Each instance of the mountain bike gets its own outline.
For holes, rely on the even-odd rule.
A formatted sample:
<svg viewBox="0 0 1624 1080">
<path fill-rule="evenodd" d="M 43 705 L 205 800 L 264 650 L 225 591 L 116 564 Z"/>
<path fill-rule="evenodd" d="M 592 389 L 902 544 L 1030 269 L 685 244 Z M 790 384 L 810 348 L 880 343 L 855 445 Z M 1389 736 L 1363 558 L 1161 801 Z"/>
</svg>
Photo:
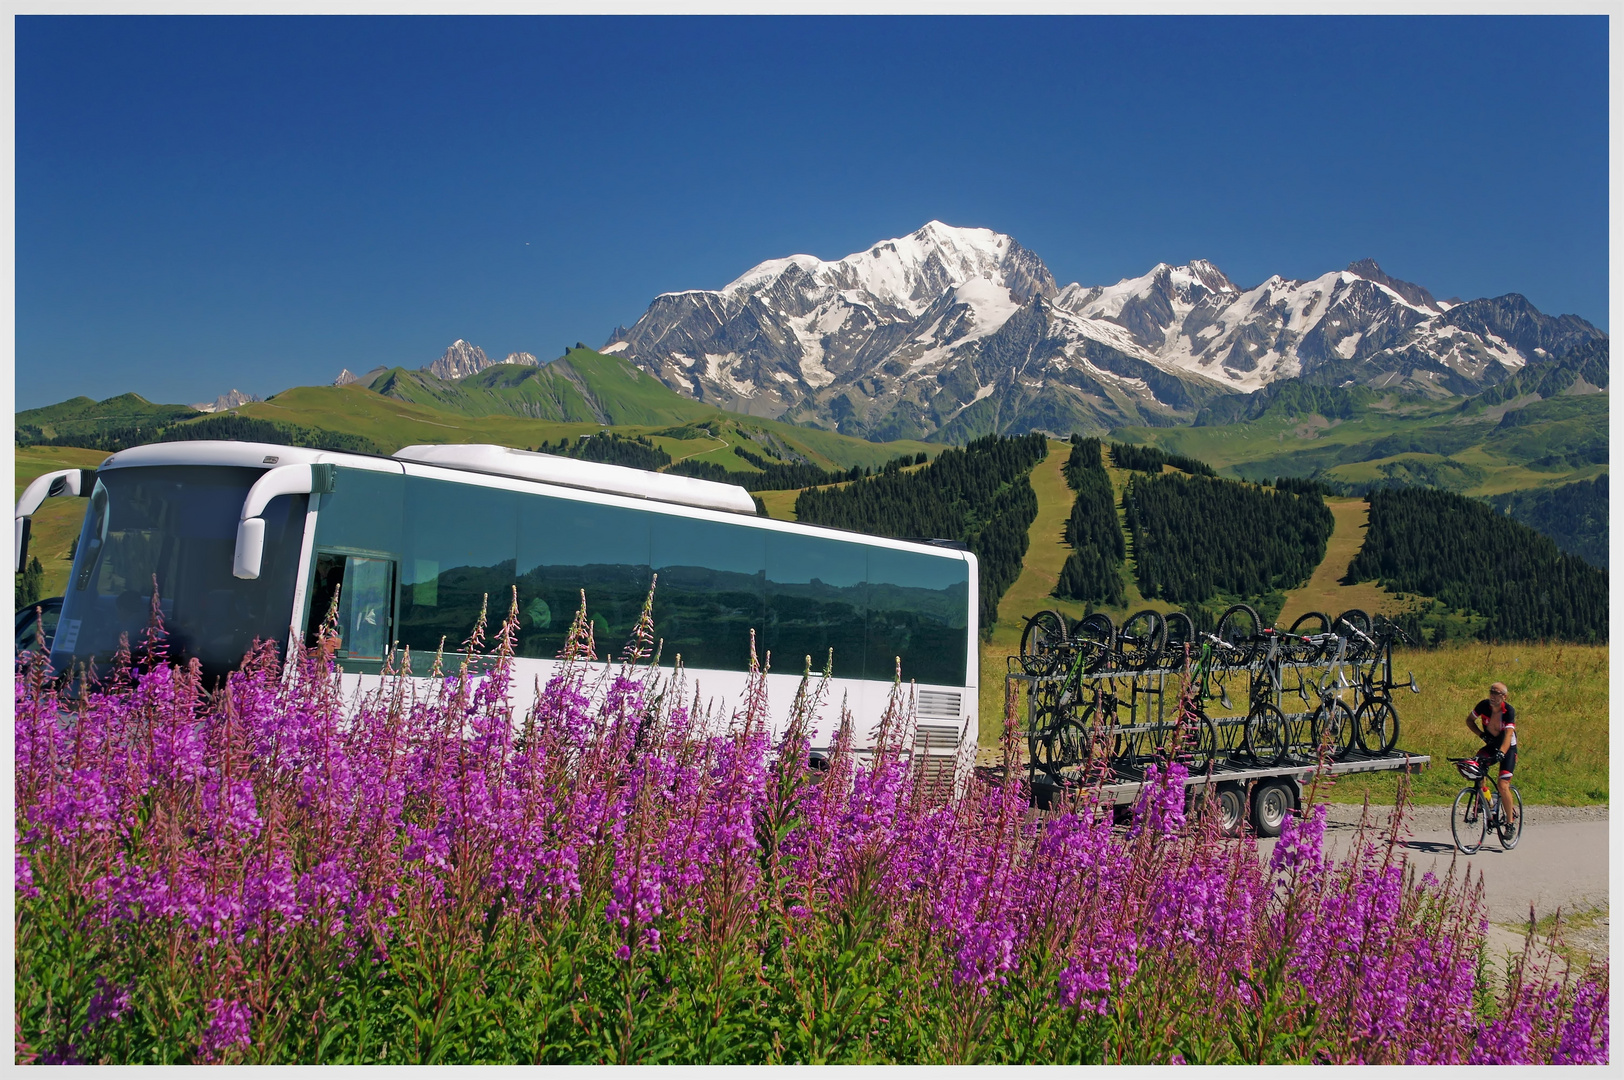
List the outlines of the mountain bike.
<svg viewBox="0 0 1624 1080">
<path fill-rule="evenodd" d="M 1306 691 L 1312 687 L 1319 699 L 1317 706 L 1298 723 L 1293 741 L 1294 745 L 1304 750 L 1308 757 L 1317 759 L 1321 750 L 1325 750 L 1330 760 L 1342 761 L 1352 749 L 1356 741 L 1356 720 L 1354 712 L 1338 696 L 1332 676 L 1328 673 L 1319 682 L 1303 679 L 1298 692 L 1306 703 L 1310 702 Z"/>
<path fill-rule="evenodd" d="M 1223 612 L 1216 625 L 1214 635 L 1222 644 L 1216 653 L 1218 661 L 1227 667 L 1243 667 L 1252 662 L 1262 623 L 1255 609 L 1245 604 L 1235 604 Z"/>
<path fill-rule="evenodd" d="M 1137 612 L 1126 619 L 1116 634 L 1116 658 L 1112 665 L 1117 670 L 1141 671 L 1154 667 L 1160 660 L 1167 638 L 1167 625 L 1162 615 L 1150 608 Z"/>
<path fill-rule="evenodd" d="M 1331 657 L 1340 641 L 1339 637 L 1332 633 L 1332 622 L 1326 614 L 1316 611 L 1309 611 L 1298 617 L 1287 632 L 1289 657 L 1294 663 L 1310 663 Z"/>
<path fill-rule="evenodd" d="M 1510 851 L 1518 845 L 1524 819 L 1523 806 L 1519 790 L 1514 783 L 1510 786 L 1511 798 L 1516 810 L 1516 822 L 1509 821 L 1501 804 L 1496 784 L 1490 780 L 1483 762 L 1476 758 L 1449 758 L 1469 784 L 1456 795 L 1451 812 L 1451 825 L 1455 846 L 1463 854 L 1473 854 L 1480 849 L 1489 829 L 1495 830 L 1503 850 Z"/>
<path fill-rule="evenodd" d="M 1355 737 L 1359 748 L 1366 753 L 1379 756 L 1391 753 L 1399 737 L 1399 718 L 1392 696 L 1392 689 L 1405 684 L 1396 683 L 1392 676 L 1392 648 L 1395 640 L 1411 641 L 1400 629 L 1389 621 L 1383 620 L 1374 637 L 1349 623 L 1344 624 L 1351 630 L 1353 639 L 1363 643 L 1362 652 L 1370 658 L 1368 667 L 1354 666 L 1359 680 L 1356 692 L 1361 702 L 1355 711 Z M 1421 692 L 1411 672 L 1407 685 L 1413 693 Z"/>
<path fill-rule="evenodd" d="M 1275 703 L 1281 684 L 1281 641 L 1276 639 L 1269 643 L 1267 650 L 1252 675 L 1249 702 L 1242 743 L 1245 752 L 1260 766 L 1275 766 L 1283 763 L 1291 746 L 1291 725 L 1283 712 Z"/>
<path fill-rule="evenodd" d="M 1331 629 L 1342 637 L 1347 644 L 1343 657 L 1346 661 L 1357 663 L 1367 659 L 1367 652 L 1374 643 L 1372 636 L 1373 626 L 1371 618 L 1364 610 L 1354 608 L 1344 611 L 1333 621 Z"/>
<path fill-rule="evenodd" d="M 1033 777 L 1039 769 L 1055 783 L 1061 782 L 1065 770 L 1087 762 L 1096 750 L 1091 716 L 1098 702 L 1080 717 L 1077 710 L 1085 695 L 1084 677 L 1113 663 L 1116 630 L 1108 617 L 1098 612 L 1086 617 L 1068 629 L 1065 616 L 1052 610 L 1040 612 L 1030 618 L 1022 636 L 1020 660 L 1024 672 L 1036 677 L 1031 690 L 1031 726 L 1027 734 L 1029 757 Z M 1115 696 L 1111 695 L 1111 713 L 1114 718 Z"/>
</svg>

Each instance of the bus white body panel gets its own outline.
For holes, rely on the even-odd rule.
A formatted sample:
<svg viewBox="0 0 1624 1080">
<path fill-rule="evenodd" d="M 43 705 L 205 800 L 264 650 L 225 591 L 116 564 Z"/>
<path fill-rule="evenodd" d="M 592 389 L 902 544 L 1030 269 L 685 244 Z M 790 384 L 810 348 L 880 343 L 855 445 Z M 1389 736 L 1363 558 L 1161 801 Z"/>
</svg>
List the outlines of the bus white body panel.
<svg viewBox="0 0 1624 1080">
<path fill-rule="evenodd" d="M 339 655 L 347 695 L 376 688 L 383 653 L 410 644 L 414 671 L 425 672 L 440 641 L 453 654 L 487 598 L 487 649 L 519 590 L 522 654 L 514 660 L 513 705 L 521 716 L 558 667 L 554 656 L 585 586 L 589 613 L 599 625 L 596 652 L 615 666 L 650 577 L 657 577 L 655 623 L 664 679 L 682 653 L 687 702 L 699 691 L 701 706 L 722 730 L 743 702 L 751 629 L 760 662 L 769 663 L 768 704 L 774 734 L 784 727 L 809 654 L 815 674 L 835 648 L 835 667 L 813 736 L 813 748 L 828 748 L 844 702 L 852 717 L 855 746 L 869 746 L 891 694 L 895 653 L 903 656 L 904 692 L 914 694 L 918 749 L 948 756 L 978 738 L 978 566 L 970 552 L 746 515 L 731 485 L 664 485 L 675 478 L 606 466 L 639 482 L 629 491 L 594 490 L 495 471 L 515 453 L 499 447 L 412 448 L 402 454 L 456 460 L 458 466 L 262 444 L 199 441 L 141 446 L 111 456 L 97 475 L 102 498 L 87 515 L 86 536 L 99 528 L 110 550 L 165 551 L 152 566 L 102 566 L 80 546 L 62 622 L 75 635 L 52 653 L 58 667 L 108 649 L 111 613 L 145 612 L 156 574 L 166 622 L 184 647 L 241 659 L 242 609 L 273 620 L 290 646 L 306 641 L 334 595 L 377 597 L 376 611 L 339 604 L 350 624 L 341 636 L 360 652 Z M 280 496 L 267 507 L 266 571 L 255 581 L 231 580 L 236 529 L 246 489 L 265 471 L 289 464 L 330 465 L 338 469 L 334 492 Z M 165 499 L 203 499 L 200 509 L 133 523 L 129 515 Z M 222 610 L 235 601 L 238 639 L 194 621 L 208 604 Z M 230 506 L 229 522 L 165 532 L 161 520 L 210 521 Z M 519 461 L 536 475 L 570 460 L 526 453 Z M 429 679 L 419 677 L 417 693 L 433 692 Z"/>
</svg>

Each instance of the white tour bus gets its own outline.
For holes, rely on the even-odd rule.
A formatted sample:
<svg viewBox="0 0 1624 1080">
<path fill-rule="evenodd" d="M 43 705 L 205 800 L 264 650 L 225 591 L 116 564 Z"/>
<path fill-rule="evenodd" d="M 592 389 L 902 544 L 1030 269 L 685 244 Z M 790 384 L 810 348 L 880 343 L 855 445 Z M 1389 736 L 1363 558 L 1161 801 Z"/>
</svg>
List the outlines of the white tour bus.
<svg viewBox="0 0 1624 1080">
<path fill-rule="evenodd" d="M 389 458 L 252 443 L 199 441 L 152 444 L 114 453 L 97 470 L 67 470 L 40 477 L 26 489 L 16 509 L 17 566 L 25 559 L 29 518 L 48 496 L 87 496 L 89 503 L 50 652 L 54 670 L 107 662 L 126 632 L 136 642 L 149 620 L 154 577 L 172 656 L 197 657 L 210 680 L 237 665 L 254 639 L 310 643 L 339 585 L 340 664 L 362 687 L 376 680 L 387 652 L 409 646 L 419 676 L 442 643 L 452 663 L 489 595 L 492 639 L 517 587 L 520 621 L 514 690 L 519 716 L 550 676 L 584 589 L 600 656 L 619 656 L 657 573 L 653 618 L 667 672 L 678 655 L 706 698 L 731 711 L 745 687 L 752 628 L 762 657 L 770 652 L 769 700 L 775 729 L 783 725 L 808 656 L 817 672 L 833 648 L 831 694 L 812 745 L 827 748 L 843 697 L 853 713 L 858 747 L 867 743 L 886 705 L 898 656 L 903 680 L 917 684 L 918 749 L 948 756 L 977 739 L 977 563 L 966 550 L 758 518 L 748 492 L 735 486 L 487 445 L 412 446 Z"/>
</svg>

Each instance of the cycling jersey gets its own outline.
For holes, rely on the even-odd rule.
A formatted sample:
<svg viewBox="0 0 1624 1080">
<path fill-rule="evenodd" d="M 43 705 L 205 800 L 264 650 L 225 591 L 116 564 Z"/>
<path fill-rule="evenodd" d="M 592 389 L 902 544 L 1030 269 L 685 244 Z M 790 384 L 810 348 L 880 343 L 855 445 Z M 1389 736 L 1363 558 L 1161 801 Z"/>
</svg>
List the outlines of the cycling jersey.
<svg viewBox="0 0 1624 1080">
<path fill-rule="evenodd" d="M 1505 731 L 1511 731 L 1510 745 L 1500 759 L 1499 776 L 1509 779 L 1514 773 L 1517 755 L 1517 738 L 1515 728 L 1516 709 L 1508 702 L 1504 703 L 1502 712 L 1497 719 L 1489 699 L 1483 699 L 1473 708 L 1473 713 L 1478 719 L 1482 728 L 1485 749 L 1479 758 L 1487 765 L 1489 757 L 1498 750 Z"/>
<path fill-rule="evenodd" d="M 1506 728 L 1512 731 L 1510 746 L 1514 748 L 1517 744 L 1515 729 L 1515 721 L 1516 709 L 1508 702 L 1504 703 L 1501 715 L 1496 717 L 1489 699 L 1483 699 L 1473 708 L 1473 714 L 1479 719 L 1486 738 L 1492 738 L 1497 744 Z"/>
</svg>

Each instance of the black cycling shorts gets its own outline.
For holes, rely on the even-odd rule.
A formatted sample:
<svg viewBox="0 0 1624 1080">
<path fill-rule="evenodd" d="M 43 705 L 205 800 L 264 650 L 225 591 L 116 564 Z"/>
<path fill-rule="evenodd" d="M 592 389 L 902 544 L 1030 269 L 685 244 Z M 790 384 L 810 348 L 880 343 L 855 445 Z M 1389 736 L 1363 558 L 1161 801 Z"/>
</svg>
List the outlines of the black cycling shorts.
<svg viewBox="0 0 1624 1080">
<path fill-rule="evenodd" d="M 1499 776 L 1510 779 L 1513 775 L 1516 762 L 1518 748 L 1514 743 L 1505 753 L 1499 764 Z M 1484 750 L 1480 752 L 1479 759 L 1484 765 L 1485 771 L 1495 752 L 1495 748 L 1487 745 Z"/>
<path fill-rule="evenodd" d="M 1500 762 L 1499 773 L 1500 778 L 1512 778 L 1516 762 L 1518 748 L 1514 743 L 1505 753 Z"/>
</svg>

